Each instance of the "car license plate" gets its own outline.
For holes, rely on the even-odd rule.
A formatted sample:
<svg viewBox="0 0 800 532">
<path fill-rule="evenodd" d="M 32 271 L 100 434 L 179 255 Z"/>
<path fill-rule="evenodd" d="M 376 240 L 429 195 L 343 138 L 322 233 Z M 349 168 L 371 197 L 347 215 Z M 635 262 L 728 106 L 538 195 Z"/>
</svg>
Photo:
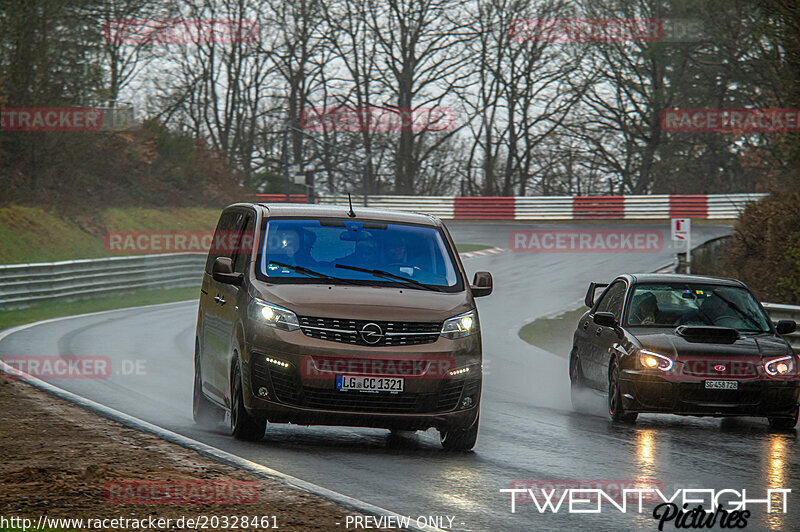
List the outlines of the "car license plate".
<svg viewBox="0 0 800 532">
<path fill-rule="evenodd" d="M 366 376 L 336 375 L 336 388 L 342 391 L 354 390 L 372 392 L 402 392 L 404 389 L 404 378 L 372 377 Z"/>
<path fill-rule="evenodd" d="M 705 388 L 708 389 L 731 390 L 737 390 L 739 385 L 738 381 L 730 380 L 705 380 Z"/>
</svg>

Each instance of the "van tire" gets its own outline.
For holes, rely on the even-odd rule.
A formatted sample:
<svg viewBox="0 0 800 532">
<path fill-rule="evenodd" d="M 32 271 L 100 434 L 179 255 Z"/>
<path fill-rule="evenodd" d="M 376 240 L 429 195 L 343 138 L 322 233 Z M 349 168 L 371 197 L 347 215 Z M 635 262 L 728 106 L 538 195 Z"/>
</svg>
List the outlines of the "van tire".
<svg viewBox="0 0 800 532">
<path fill-rule="evenodd" d="M 245 441 L 257 441 L 262 439 L 265 433 L 267 423 L 265 418 L 255 418 L 248 413 L 244 404 L 243 397 L 242 375 L 241 374 L 240 364 L 237 358 L 233 368 L 231 379 L 231 397 L 230 426 L 231 434 L 237 439 Z"/>
<path fill-rule="evenodd" d="M 463 428 L 450 428 L 444 431 L 440 431 L 440 440 L 443 448 L 447 451 L 470 451 L 475 445 L 477 440 L 479 423 L 479 414 L 471 426 Z"/>
</svg>

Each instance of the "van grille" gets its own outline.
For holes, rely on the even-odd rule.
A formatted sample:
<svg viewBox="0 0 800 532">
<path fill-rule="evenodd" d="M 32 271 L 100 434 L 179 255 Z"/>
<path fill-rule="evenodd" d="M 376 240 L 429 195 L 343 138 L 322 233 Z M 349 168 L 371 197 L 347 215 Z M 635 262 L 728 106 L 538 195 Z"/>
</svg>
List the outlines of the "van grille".
<svg viewBox="0 0 800 532">
<path fill-rule="evenodd" d="M 355 320 L 319 317 L 298 316 L 301 329 L 306 336 L 326 340 L 358 345 L 383 346 L 421 345 L 435 342 L 440 334 L 442 322 L 408 322 Z M 379 337 L 376 342 L 367 342 L 361 332 L 366 324 L 373 324 L 378 326 L 383 336 Z"/>
<path fill-rule="evenodd" d="M 295 367 L 283 368 L 266 363 L 261 356 L 255 354 L 252 358 L 252 383 L 254 390 L 263 385 L 269 389 L 272 399 L 284 404 L 322 410 L 332 410 L 356 412 L 409 413 L 407 414 L 448 412 L 454 410 L 457 406 L 466 382 L 468 388 L 474 387 L 476 392 L 479 380 L 459 378 L 442 379 L 438 392 L 426 393 L 373 393 L 357 391 L 345 391 L 301 385 L 299 374 Z"/>
</svg>

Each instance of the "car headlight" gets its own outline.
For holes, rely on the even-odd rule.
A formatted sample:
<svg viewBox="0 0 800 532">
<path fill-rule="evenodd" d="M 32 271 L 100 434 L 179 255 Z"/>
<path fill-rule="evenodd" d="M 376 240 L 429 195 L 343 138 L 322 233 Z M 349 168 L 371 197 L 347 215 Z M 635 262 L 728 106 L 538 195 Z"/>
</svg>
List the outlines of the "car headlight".
<svg viewBox="0 0 800 532">
<path fill-rule="evenodd" d="M 294 331 L 300 328 L 297 316 L 292 311 L 259 299 L 253 299 L 249 311 L 251 319 L 260 323 L 263 323 L 269 326 L 288 331 Z"/>
<path fill-rule="evenodd" d="M 642 366 L 649 369 L 658 369 L 662 371 L 669 371 L 674 365 L 674 361 L 670 358 L 664 355 L 644 349 L 639 349 L 639 360 Z"/>
<path fill-rule="evenodd" d="M 772 359 L 764 362 L 763 366 L 766 373 L 773 376 L 785 375 L 794 372 L 794 358 L 792 355 L 788 355 Z"/>
<path fill-rule="evenodd" d="M 448 319 L 443 324 L 440 335 L 445 338 L 454 339 L 464 337 L 469 335 L 477 330 L 477 318 L 474 310 Z"/>
</svg>

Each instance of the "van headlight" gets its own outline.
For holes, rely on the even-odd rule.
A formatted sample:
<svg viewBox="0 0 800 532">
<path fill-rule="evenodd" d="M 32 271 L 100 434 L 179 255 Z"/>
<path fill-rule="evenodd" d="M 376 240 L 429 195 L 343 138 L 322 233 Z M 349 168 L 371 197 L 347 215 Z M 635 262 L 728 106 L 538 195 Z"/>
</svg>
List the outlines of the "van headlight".
<svg viewBox="0 0 800 532">
<path fill-rule="evenodd" d="M 771 359 L 764 362 L 764 371 L 771 376 L 776 376 L 785 375 L 793 372 L 794 368 L 794 357 L 790 355 Z"/>
<path fill-rule="evenodd" d="M 441 336 L 450 339 L 454 339 L 468 336 L 477 330 L 477 318 L 474 310 L 469 312 L 455 316 L 444 321 L 441 331 Z"/>
<path fill-rule="evenodd" d="M 249 312 L 250 318 L 256 322 L 263 323 L 269 326 L 288 331 L 294 331 L 300 328 L 296 314 L 289 310 L 262 300 L 254 298 L 250 305 Z"/>
</svg>

